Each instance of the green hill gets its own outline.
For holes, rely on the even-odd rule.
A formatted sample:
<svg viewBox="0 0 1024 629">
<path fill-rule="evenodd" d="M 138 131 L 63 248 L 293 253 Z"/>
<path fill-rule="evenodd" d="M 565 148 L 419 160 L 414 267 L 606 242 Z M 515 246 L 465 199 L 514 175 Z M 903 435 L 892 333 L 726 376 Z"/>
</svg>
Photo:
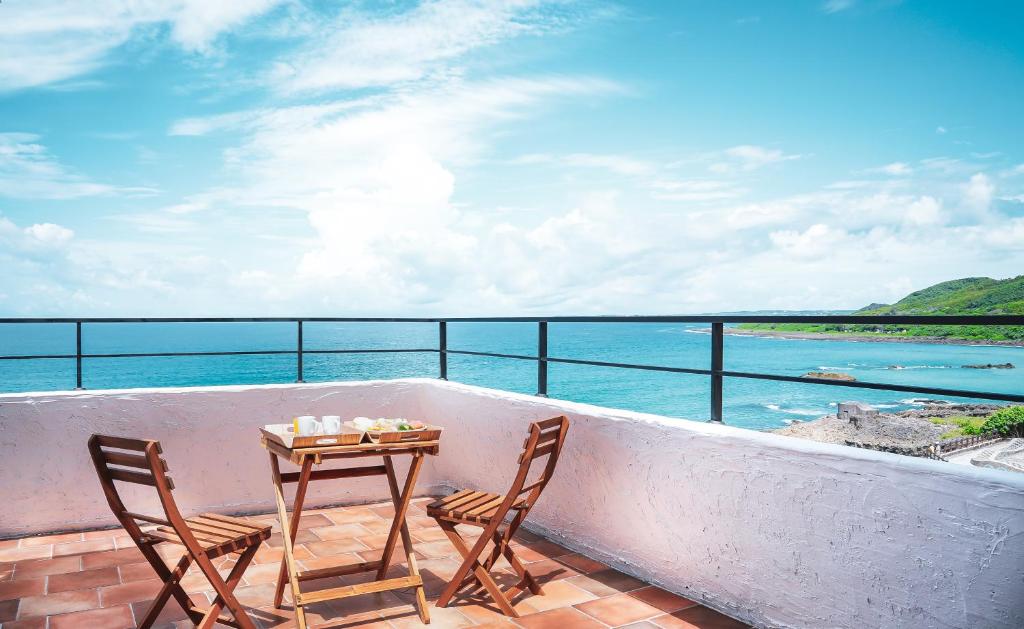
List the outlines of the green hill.
<svg viewBox="0 0 1024 629">
<path fill-rule="evenodd" d="M 966 278 L 946 281 L 910 294 L 893 304 L 871 304 L 851 314 L 858 315 L 1001 315 L 1010 314 L 1024 315 L 1024 275 L 1003 280 L 987 278 Z M 926 337 L 986 341 L 1024 341 L 1024 326 L 904 326 L 880 325 L 742 324 L 740 329 L 771 330 L 783 332 L 812 332 L 832 334 L 848 334 L 911 337 Z"/>
</svg>

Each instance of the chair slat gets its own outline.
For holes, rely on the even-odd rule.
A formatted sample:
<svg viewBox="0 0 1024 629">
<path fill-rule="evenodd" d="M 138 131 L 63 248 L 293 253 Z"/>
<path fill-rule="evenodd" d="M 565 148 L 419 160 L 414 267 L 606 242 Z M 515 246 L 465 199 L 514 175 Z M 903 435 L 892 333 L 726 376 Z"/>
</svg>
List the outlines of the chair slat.
<svg viewBox="0 0 1024 629">
<path fill-rule="evenodd" d="M 554 453 L 558 444 L 556 443 L 550 443 L 540 447 L 536 448 L 532 454 L 531 459 L 536 459 L 549 454 Z"/>
<path fill-rule="evenodd" d="M 116 468 L 108 468 L 108 473 L 113 480 L 145 485 L 156 487 L 157 483 L 152 473 L 145 473 Z"/>
<path fill-rule="evenodd" d="M 256 525 L 252 522 L 241 518 L 219 514 L 209 513 L 205 513 L 202 517 L 240 526 L 245 527 L 251 530 L 260 530 L 262 527 Z"/>
<path fill-rule="evenodd" d="M 537 445 L 539 446 L 549 442 L 557 440 L 560 434 L 559 429 L 547 432 L 542 432 L 537 440 Z M 522 446 L 525 450 L 527 448 L 531 437 L 527 437 L 524 441 Z"/>
<path fill-rule="evenodd" d="M 232 532 L 202 524 L 194 519 L 187 520 L 189 528 L 197 535 L 201 534 L 215 540 L 229 540 L 242 535 L 247 535 L 248 533 L 241 533 Z"/>
<path fill-rule="evenodd" d="M 144 514 L 139 514 L 131 512 L 126 512 L 123 514 L 133 519 L 154 524 L 158 524 L 166 526 L 170 526 L 170 523 L 165 519 Z"/>
<path fill-rule="evenodd" d="M 483 494 L 480 492 L 472 491 L 456 500 L 450 501 L 443 505 L 442 509 L 452 510 L 463 507 L 465 505 L 479 499 Z"/>
<path fill-rule="evenodd" d="M 159 442 L 154 441 L 104 435 L 96 435 L 97 443 L 103 447 L 116 448 L 124 450 L 131 450 L 143 452 L 150 443 L 155 443 L 157 454 L 163 454 Z"/>
<path fill-rule="evenodd" d="M 189 522 L 195 522 L 236 534 L 248 534 L 258 529 L 252 526 L 245 526 L 226 523 L 210 517 L 206 514 L 190 518 Z"/>
<path fill-rule="evenodd" d="M 467 489 L 468 490 L 462 490 L 440 499 L 431 504 L 434 506 L 440 507 L 460 498 L 464 497 L 475 492 L 472 491 Z"/>
<path fill-rule="evenodd" d="M 464 513 L 469 516 L 477 516 L 497 508 L 504 501 L 505 497 L 500 495 L 471 508 Z"/>
<path fill-rule="evenodd" d="M 542 430 L 556 426 L 561 426 L 562 422 L 566 419 L 564 416 L 559 416 L 551 419 L 535 422 L 532 424 L 541 428 Z"/>
<path fill-rule="evenodd" d="M 193 536 L 201 543 L 205 546 L 218 545 L 230 541 L 230 538 L 221 537 L 195 530 L 190 527 L 190 530 Z M 156 531 L 164 534 L 181 536 L 173 527 L 159 527 Z"/>
<path fill-rule="evenodd" d="M 131 454 L 123 452 L 111 451 L 103 451 L 104 461 L 108 464 L 132 467 L 149 470 L 150 466 L 148 458 L 142 455 Z M 166 462 L 162 459 L 158 459 L 164 471 L 169 471 Z"/>
<path fill-rule="evenodd" d="M 525 486 L 521 489 L 517 495 L 521 495 L 521 494 L 529 492 L 535 488 L 543 485 L 546 479 L 542 478 L 536 481 Z"/>
</svg>

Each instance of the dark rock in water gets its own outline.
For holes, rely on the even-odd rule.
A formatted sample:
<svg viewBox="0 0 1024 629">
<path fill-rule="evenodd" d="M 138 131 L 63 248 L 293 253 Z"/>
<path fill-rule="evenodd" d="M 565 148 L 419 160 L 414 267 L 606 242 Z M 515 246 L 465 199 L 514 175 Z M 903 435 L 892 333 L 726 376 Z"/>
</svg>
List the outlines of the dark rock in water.
<svg viewBox="0 0 1024 629">
<path fill-rule="evenodd" d="M 1010 362 L 1003 364 L 982 364 L 962 365 L 962 368 L 971 369 L 1013 369 L 1016 367 Z"/>
<path fill-rule="evenodd" d="M 888 369 L 892 369 L 897 370 L 904 369 L 904 367 L 903 366 L 894 364 L 895 365 L 890 365 L 886 368 Z"/>
<path fill-rule="evenodd" d="M 856 381 L 855 377 L 846 373 L 836 372 L 809 372 L 800 377 L 807 378 L 828 379 L 833 380 L 852 381 Z"/>
</svg>

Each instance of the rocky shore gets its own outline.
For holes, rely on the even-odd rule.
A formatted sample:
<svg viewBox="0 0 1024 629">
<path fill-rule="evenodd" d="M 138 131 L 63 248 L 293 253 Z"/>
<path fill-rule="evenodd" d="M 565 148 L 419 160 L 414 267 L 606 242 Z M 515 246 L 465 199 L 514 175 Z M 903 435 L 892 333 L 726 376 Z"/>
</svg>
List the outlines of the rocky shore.
<svg viewBox="0 0 1024 629">
<path fill-rule="evenodd" d="M 723 332 L 727 335 L 742 336 L 769 337 L 803 340 L 821 340 L 844 341 L 873 342 L 941 344 L 951 345 L 1024 347 L 1020 341 L 1007 341 L 964 339 L 941 337 L 918 336 L 910 337 L 876 334 L 836 333 L 820 333 L 790 332 L 774 330 L 752 330 L 726 327 Z"/>
<path fill-rule="evenodd" d="M 999 409 L 1000 405 L 980 404 L 948 404 L 937 401 L 922 408 L 892 413 L 884 413 L 862 418 L 855 422 L 832 415 L 822 417 L 816 420 L 798 423 L 772 431 L 779 434 L 829 443 L 858 445 L 875 449 L 894 451 L 909 451 L 935 443 L 943 433 L 950 429 L 950 425 L 938 425 L 930 420 L 937 417 L 984 417 Z"/>
</svg>

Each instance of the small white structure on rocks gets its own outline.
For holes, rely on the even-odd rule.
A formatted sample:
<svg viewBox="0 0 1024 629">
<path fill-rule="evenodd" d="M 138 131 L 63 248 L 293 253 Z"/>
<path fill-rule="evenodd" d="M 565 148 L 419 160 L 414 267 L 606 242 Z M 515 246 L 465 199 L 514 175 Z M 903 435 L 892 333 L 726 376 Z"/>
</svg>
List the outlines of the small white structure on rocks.
<svg viewBox="0 0 1024 629">
<path fill-rule="evenodd" d="M 869 405 L 857 402 L 843 402 L 838 404 L 837 418 L 841 420 L 845 420 L 857 425 L 861 419 L 875 418 L 879 415 L 879 411 L 873 407 Z"/>
</svg>

